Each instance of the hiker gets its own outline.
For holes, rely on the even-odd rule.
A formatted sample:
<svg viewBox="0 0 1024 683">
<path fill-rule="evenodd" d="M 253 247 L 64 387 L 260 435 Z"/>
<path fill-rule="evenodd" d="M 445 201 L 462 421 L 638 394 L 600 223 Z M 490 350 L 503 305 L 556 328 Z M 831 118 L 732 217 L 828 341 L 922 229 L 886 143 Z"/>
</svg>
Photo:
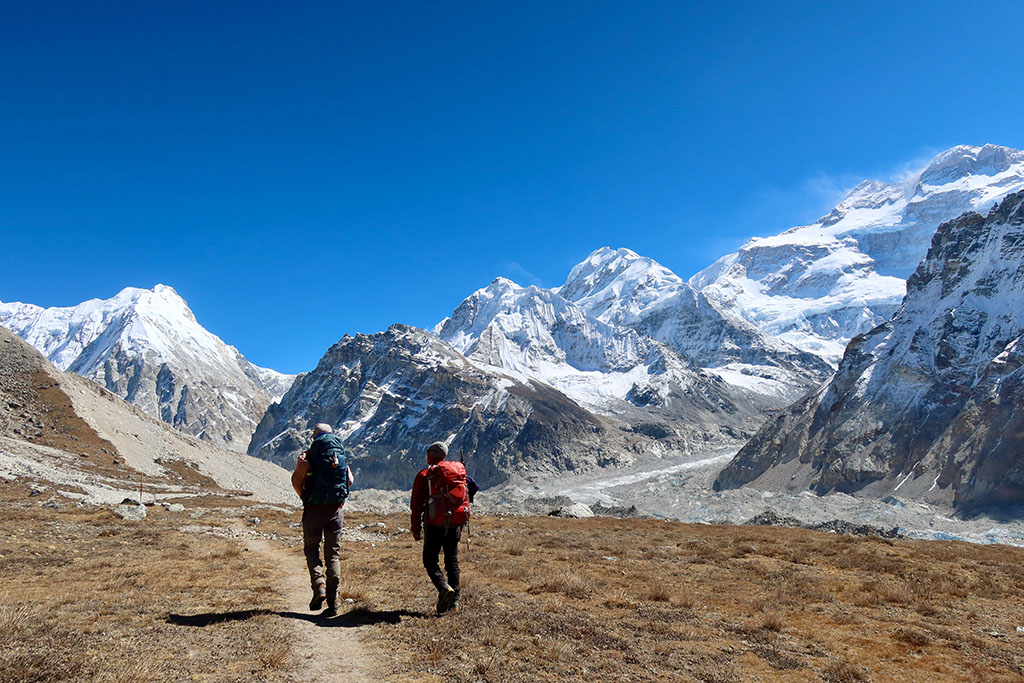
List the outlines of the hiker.
<svg viewBox="0 0 1024 683">
<path fill-rule="evenodd" d="M 416 475 L 411 494 L 411 532 L 416 541 L 423 539 L 422 561 L 428 575 L 438 592 L 437 614 L 458 608 L 460 593 L 460 575 L 458 557 L 458 546 L 463 530 L 469 519 L 469 505 L 478 489 L 477 484 L 467 475 L 464 463 L 445 460 L 448 450 L 446 443 L 438 441 L 428 447 L 426 455 L 428 466 Z M 443 548 L 445 572 L 441 571 L 438 560 Z"/>
<path fill-rule="evenodd" d="M 322 423 L 315 425 L 311 447 L 299 456 L 291 478 L 292 486 L 303 501 L 302 525 L 305 556 L 309 572 L 313 595 L 308 608 L 313 611 L 320 610 L 326 600 L 328 607 L 323 616 L 332 617 L 337 615 L 338 591 L 340 580 L 340 539 L 343 523 L 343 505 L 354 481 L 342 441 L 333 431 L 329 424 Z M 321 538 L 324 546 L 324 556 L 321 562 L 320 550 Z"/>
</svg>

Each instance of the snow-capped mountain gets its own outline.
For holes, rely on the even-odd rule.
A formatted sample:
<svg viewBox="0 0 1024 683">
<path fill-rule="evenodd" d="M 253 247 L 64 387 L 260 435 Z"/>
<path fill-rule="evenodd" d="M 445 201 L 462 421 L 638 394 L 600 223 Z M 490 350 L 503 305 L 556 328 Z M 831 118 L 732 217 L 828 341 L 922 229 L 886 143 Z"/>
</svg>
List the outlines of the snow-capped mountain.
<svg viewBox="0 0 1024 683">
<path fill-rule="evenodd" d="M 997 504 L 1024 504 L 1024 219 L 1024 191 L 1009 196 L 984 217 L 971 211 L 938 227 L 925 258 L 908 281 L 907 295 L 894 318 L 851 341 L 832 381 L 763 427 L 721 474 L 715 486 L 732 487 L 748 483 L 771 488 L 811 487 L 821 492 L 837 490 L 883 495 L 895 492 L 966 508 Z"/>
<path fill-rule="evenodd" d="M 128 287 L 109 300 L 93 299 L 73 307 L 45 309 L 31 304 L 0 302 L 0 324 L 30 343 L 59 369 L 74 372 L 93 380 L 148 413 L 185 432 L 233 450 L 245 451 L 256 425 L 268 405 L 282 396 L 295 378 L 250 364 L 239 352 L 202 327 L 183 299 L 170 287 L 158 285 L 151 290 Z"/>
<path fill-rule="evenodd" d="M 615 328 L 590 317 L 580 308 L 549 290 L 532 286 L 524 288 L 505 278 L 498 278 L 488 286 L 473 293 L 434 331 L 466 356 L 487 364 L 526 374 L 554 376 L 567 366 L 579 371 L 620 372 L 633 368 L 651 353 L 652 344 L 630 330 Z"/>
<path fill-rule="evenodd" d="M 505 481 L 510 475 L 587 469 L 627 462 L 639 453 L 656 447 L 654 439 L 609 418 L 594 415 L 550 386 L 505 374 L 492 367 L 477 365 L 444 341 L 423 330 L 395 324 L 386 331 L 372 335 L 346 336 L 329 349 L 312 372 L 301 375 L 279 404 L 271 405 L 255 433 L 248 453 L 291 467 L 298 453 L 307 448 L 314 424 L 328 421 L 346 441 L 360 487 L 406 487 L 424 463 L 425 447 L 437 440 L 448 440 L 452 455 L 465 450 L 472 475 L 483 487 Z"/>
<path fill-rule="evenodd" d="M 650 258 L 642 257 L 630 250 L 603 247 L 573 268 L 566 281 L 557 291 L 564 298 L 575 303 L 591 317 L 617 328 L 633 330 L 643 336 L 661 342 L 694 365 L 744 389 L 791 401 L 823 381 L 832 369 L 818 357 L 762 332 L 751 324 L 711 301 L 670 270 Z"/>
<path fill-rule="evenodd" d="M 761 330 L 836 364 L 850 338 L 892 318 L 906 291 L 906 280 L 926 253 L 933 233 L 940 222 L 951 220 L 966 211 L 985 212 L 1006 195 L 1024 188 L 1024 151 L 993 145 L 980 147 L 958 146 L 939 154 L 924 169 L 896 182 L 866 181 L 851 191 L 831 212 L 812 225 L 796 227 L 772 237 L 750 239 L 738 252 L 725 256 L 690 279 L 690 283 L 721 308 L 735 310 Z"/>
<path fill-rule="evenodd" d="M 552 290 L 521 286 L 501 277 L 465 299 L 450 316 L 435 328 L 435 333 L 476 364 L 491 367 L 525 382 L 535 380 L 552 386 L 591 411 L 632 421 L 665 420 L 668 433 L 687 434 L 691 440 L 707 443 L 734 442 L 738 436 L 750 434 L 763 418 L 761 413 L 786 403 L 780 396 L 793 389 L 788 384 L 782 390 L 760 377 L 744 377 L 745 383 L 732 384 L 713 372 L 706 372 L 665 345 L 628 327 L 604 323 Z"/>
</svg>

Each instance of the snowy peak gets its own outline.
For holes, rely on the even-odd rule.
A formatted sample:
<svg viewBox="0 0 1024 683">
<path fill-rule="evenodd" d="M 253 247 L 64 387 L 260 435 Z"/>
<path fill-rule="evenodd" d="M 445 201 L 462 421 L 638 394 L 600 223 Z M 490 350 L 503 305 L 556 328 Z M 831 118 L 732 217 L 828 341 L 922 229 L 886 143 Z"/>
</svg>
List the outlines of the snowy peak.
<svg viewBox="0 0 1024 683">
<path fill-rule="evenodd" d="M 584 310 L 550 290 L 532 286 L 524 287 L 504 278 L 500 278 L 466 298 L 438 330 L 438 336 L 471 359 L 549 381 L 558 367 L 567 365 L 574 369 L 607 371 L 635 366 L 649 348 L 632 331 L 615 329 L 587 315 Z"/>
<path fill-rule="evenodd" d="M 252 365 L 237 351 L 201 326 L 183 298 L 170 286 L 158 285 L 151 289 L 127 287 L 109 299 L 93 299 L 72 307 L 43 308 L 30 304 L 0 303 L 0 323 L 34 346 L 59 369 L 74 372 L 93 380 L 152 415 L 185 431 L 236 450 L 245 450 L 248 439 L 267 405 L 282 396 L 295 378 Z"/>
<path fill-rule="evenodd" d="M 60 370 L 69 370 L 73 364 L 83 362 L 83 352 L 106 336 L 111 344 L 116 339 L 127 338 L 140 347 L 149 347 L 161 358 L 165 356 L 171 343 L 167 338 L 167 331 L 179 329 L 194 333 L 201 328 L 185 302 L 170 286 L 158 285 L 151 290 L 128 287 L 109 299 L 92 299 L 72 307 L 43 308 L 30 304 L 14 303 L 0 304 L 0 324 L 12 330 L 39 350 Z M 92 348 L 92 355 L 96 361 L 105 356 L 104 349 Z"/>
<path fill-rule="evenodd" d="M 923 170 L 892 182 L 866 181 L 854 188 L 832 211 L 812 225 L 795 227 L 771 237 L 752 238 L 736 253 L 727 255 L 689 280 L 722 309 L 734 310 L 761 330 L 836 364 L 848 340 L 891 318 L 906 292 L 906 280 L 924 257 L 937 226 L 967 211 L 983 212 L 1012 192 L 1024 189 L 1024 151 L 994 145 L 953 147 L 936 156 Z"/>
<path fill-rule="evenodd" d="M 566 282 L 558 291 L 567 299 L 576 301 L 581 297 L 581 293 L 585 291 L 591 294 L 609 283 L 623 276 L 634 277 L 652 268 L 660 268 L 659 264 L 648 258 L 640 256 L 631 250 L 624 248 L 614 249 L 606 246 L 596 250 L 583 261 L 572 268 Z M 662 269 L 667 273 L 667 269 Z"/>
<path fill-rule="evenodd" d="M 778 379 L 784 375 L 792 385 L 790 391 L 800 391 L 823 378 L 828 366 L 782 341 L 771 339 L 748 322 L 710 301 L 672 271 L 652 259 L 640 256 L 630 250 L 605 247 L 596 251 L 574 268 L 559 292 L 582 308 L 587 314 L 605 323 L 634 330 L 642 336 L 659 341 L 696 366 L 714 370 L 729 381 L 747 384 L 740 374 L 753 372 Z"/>
<path fill-rule="evenodd" d="M 842 228 L 853 229 L 881 225 L 896 219 L 897 212 L 905 208 L 907 188 L 900 184 L 889 184 L 878 181 L 864 181 L 852 190 L 848 194 L 829 214 L 819 219 L 818 224 L 826 228 L 842 224 Z M 798 234 L 804 228 L 793 228 L 784 234 Z M 842 234 L 842 231 L 834 231 L 834 235 Z"/>
<path fill-rule="evenodd" d="M 1024 163 L 1024 151 L 991 144 L 987 144 L 982 147 L 976 147 L 964 145 L 953 147 L 936 156 L 920 174 L 919 183 L 924 186 L 940 186 L 974 176 L 996 177 L 1007 172 Z"/>
<path fill-rule="evenodd" d="M 767 486 L 810 486 L 820 491 L 859 491 L 881 497 L 895 492 L 964 508 L 1024 503 L 1024 453 L 1019 425 L 1024 414 L 1024 365 L 1018 350 L 1024 335 L 1024 248 L 1024 192 L 1016 192 L 983 216 L 971 211 L 938 226 L 927 255 L 908 282 L 907 295 L 894 318 L 851 341 L 832 381 L 763 428 L 740 452 L 719 477 L 718 486 L 740 485 L 756 480 Z"/>
<path fill-rule="evenodd" d="M 602 247 L 572 269 L 564 285 L 554 290 L 522 286 L 501 277 L 466 298 L 457 309 L 434 329 L 436 334 L 475 362 L 500 368 L 522 379 L 536 379 L 557 388 L 578 401 L 605 414 L 631 408 L 627 405 L 690 406 L 694 414 L 705 410 L 707 401 L 739 402 L 759 408 L 791 398 L 823 379 L 828 367 L 817 358 L 769 339 L 744 320 L 725 315 L 668 268 L 628 249 Z"/>
<path fill-rule="evenodd" d="M 643 311 L 649 311 L 682 291 L 687 291 L 691 289 L 682 278 L 652 259 L 640 256 L 629 249 L 603 247 L 594 252 L 585 260 L 573 268 L 564 284 L 557 290 L 562 297 L 578 305 L 591 316 L 603 322 L 619 325 L 628 325 L 636 321 Z"/>
</svg>

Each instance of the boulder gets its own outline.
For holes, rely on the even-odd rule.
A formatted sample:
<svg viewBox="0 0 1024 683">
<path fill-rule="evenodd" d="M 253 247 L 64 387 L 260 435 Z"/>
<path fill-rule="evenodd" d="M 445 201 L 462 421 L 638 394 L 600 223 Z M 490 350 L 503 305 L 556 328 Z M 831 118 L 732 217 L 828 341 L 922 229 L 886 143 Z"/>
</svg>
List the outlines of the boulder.
<svg viewBox="0 0 1024 683">
<path fill-rule="evenodd" d="M 570 505 L 564 506 L 549 513 L 549 516 L 553 516 L 567 518 L 589 518 L 594 516 L 590 508 L 586 505 L 582 503 L 577 502 Z"/>
<path fill-rule="evenodd" d="M 115 515 L 122 519 L 132 521 L 140 521 L 146 517 L 146 510 L 144 506 L 140 505 L 133 505 L 123 504 L 115 507 L 112 511 Z"/>
</svg>

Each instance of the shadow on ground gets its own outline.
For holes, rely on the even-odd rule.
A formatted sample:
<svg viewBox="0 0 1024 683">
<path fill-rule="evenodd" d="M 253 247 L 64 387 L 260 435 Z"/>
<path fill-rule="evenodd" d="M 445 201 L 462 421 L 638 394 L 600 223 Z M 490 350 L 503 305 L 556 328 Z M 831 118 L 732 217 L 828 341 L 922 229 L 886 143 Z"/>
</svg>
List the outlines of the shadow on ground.
<svg viewBox="0 0 1024 683">
<path fill-rule="evenodd" d="M 261 615 L 271 615 L 307 621 L 322 627 L 356 627 L 379 624 L 397 624 L 404 618 L 422 618 L 430 615 L 425 613 L 406 610 L 377 610 L 362 608 L 357 608 L 333 618 L 328 618 L 316 613 L 302 613 L 287 611 L 276 611 L 265 609 L 254 609 L 225 612 L 185 615 L 171 614 L 167 616 L 166 622 L 182 626 L 204 627 L 216 624 L 235 621 L 244 621 Z"/>
</svg>

